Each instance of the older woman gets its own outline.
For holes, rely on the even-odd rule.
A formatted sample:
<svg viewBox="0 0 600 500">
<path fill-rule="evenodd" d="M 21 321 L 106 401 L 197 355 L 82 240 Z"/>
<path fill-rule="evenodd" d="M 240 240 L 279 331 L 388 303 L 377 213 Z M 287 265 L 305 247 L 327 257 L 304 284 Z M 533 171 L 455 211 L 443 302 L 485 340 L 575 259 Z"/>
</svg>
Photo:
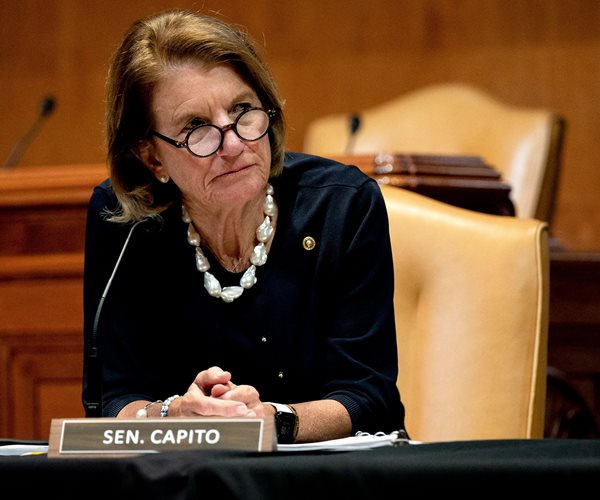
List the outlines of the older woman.
<svg viewBox="0 0 600 500">
<path fill-rule="evenodd" d="M 91 359 L 102 359 L 101 406 L 103 416 L 269 416 L 275 414 L 279 442 L 313 441 L 343 437 L 358 431 L 393 431 L 404 427 L 404 410 L 396 387 L 397 361 L 394 324 L 392 259 L 385 206 L 377 184 L 354 167 L 298 153 L 284 153 L 285 126 L 281 99 L 264 61 L 243 31 L 214 17 L 183 11 L 169 11 L 135 23 L 126 35 L 111 67 L 108 83 L 107 126 L 110 178 L 95 188 L 89 205 L 85 267 L 85 345 L 83 401 L 89 411 L 97 383 L 91 375 Z M 159 230 L 144 231 L 145 220 L 161 218 Z"/>
</svg>

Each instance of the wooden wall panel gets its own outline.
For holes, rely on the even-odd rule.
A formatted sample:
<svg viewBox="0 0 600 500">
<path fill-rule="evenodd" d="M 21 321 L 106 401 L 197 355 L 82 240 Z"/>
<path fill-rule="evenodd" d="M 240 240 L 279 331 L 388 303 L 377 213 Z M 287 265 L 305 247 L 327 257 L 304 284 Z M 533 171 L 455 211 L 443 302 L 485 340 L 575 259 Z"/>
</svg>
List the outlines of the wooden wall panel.
<svg viewBox="0 0 600 500">
<path fill-rule="evenodd" d="M 81 397 L 83 326 L 83 289 L 82 285 L 83 269 L 83 254 L 68 255 L 51 255 L 34 258 L 0 257 L 0 402 L 0 436 L 24 439 L 47 439 L 51 418 L 84 416 Z"/>
<path fill-rule="evenodd" d="M 512 104 L 551 108 L 566 116 L 568 129 L 553 233 L 570 250 L 600 250 L 600 198 L 597 194 L 600 184 L 596 163 L 600 157 L 600 142 L 596 137 L 600 124 L 600 3 L 593 0 L 402 0 L 358 0 L 300 1 L 254 0 L 250 9 L 246 0 L 202 0 L 148 0 L 144 2 L 56 0 L 46 1 L 1 2 L 0 17 L 4 22 L 0 37 L 0 162 L 7 156 L 12 146 L 33 120 L 41 98 L 49 92 L 57 96 L 57 109 L 23 157 L 23 165 L 104 163 L 102 130 L 105 74 L 111 54 L 130 21 L 159 10 L 175 7 L 202 8 L 207 12 L 218 11 L 228 19 L 246 26 L 250 34 L 261 43 L 284 96 L 289 124 L 288 147 L 295 150 L 302 149 L 303 135 L 310 121 L 324 114 L 354 111 L 370 107 L 426 84 L 450 80 L 479 85 Z"/>
<path fill-rule="evenodd" d="M 23 439 L 48 439 L 51 420 L 55 418 L 67 418 L 84 417 L 84 413 L 81 398 L 82 350 L 81 345 L 81 336 L 56 336 L 48 335 L 43 337 L 32 337 L 22 336 L 15 345 L 9 345 L 8 376 L 12 382 L 5 401 L 10 401 L 12 406 L 3 435 Z"/>
<path fill-rule="evenodd" d="M 0 436 L 45 438 L 48 416 L 77 416 L 79 397 L 80 356 L 73 354 L 81 341 L 81 284 L 84 207 L 93 185 L 104 177 L 103 110 L 105 77 L 110 56 L 126 28 L 137 18 L 166 8 L 187 7 L 218 11 L 227 18 L 244 26 L 261 44 L 286 101 L 289 149 L 301 151 L 304 132 L 310 121 L 325 114 L 361 110 L 433 82 L 458 81 L 478 85 L 512 104 L 551 108 L 566 117 L 567 133 L 553 233 L 568 250 L 600 250 L 600 181 L 597 164 L 600 158 L 600 28 L 600 2 L 593 0 L 371 0 L 288 0 L 252 0 L 250 8 L 247 0 L 148 0 L 144 2 L 57 0 L 0 2 L 0 164 L 34 120 L 42 97 L 52 93 L 57 99 L 56 109 L 20 160 L 20 182 L 29 174 L 32 188 L 11 190 L 10 178 L 0 170 L 0 192 L 9 198 L 0 199 L 0 325 Z M 578 357 L 586 350 L 570 350 L 572 328 L 562 338 L 564 349 L 550 358 L 567 368 L 582 365 Z M 16 382 L 27 395 L 19 407 L 25 414 L 8 418 L 11 393 Z M 82 184 L 73 186 L 63 165 L 74 165 Z M 67 188 L 67 193 L 34 187 L 41 181 Z M 51 375 L 39 375 L 47 357 L 60 361 L 46 363 Z M 598 331 L 596 325 L 587 332 L 594 347 Z M 596 362 L 587 357 L 589 370 L 597 370 Z M 53 207 L 47 213 L 38 209 L 46 203 Z M 23 334 L 23 342 L 16 340 L 15 334 Z M 597 389 L 588 393 L 598 400 Z M 37 381 L 29 387 L 28 377 Z"/>
<path fill-rule="evenodd" d="M 106 177 L 106 167 L 102 164 L 44 167 L 21 167 L 17 170 L 0 171 L 0 437 L 47 440 L 51 418 L 83 417 L 84 413 L 81 398 L 83 335 L 83 250 L 87 204 L 94 185 Z"/>
</svg>

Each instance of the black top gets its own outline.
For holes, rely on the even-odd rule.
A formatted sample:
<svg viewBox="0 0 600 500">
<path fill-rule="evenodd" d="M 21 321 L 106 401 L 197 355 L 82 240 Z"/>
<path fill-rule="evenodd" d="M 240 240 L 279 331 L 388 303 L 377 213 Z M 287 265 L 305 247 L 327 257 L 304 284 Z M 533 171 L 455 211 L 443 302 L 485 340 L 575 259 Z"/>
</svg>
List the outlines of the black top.
<svg viewBox="0 0 600 500">
<path fill-rule="evenodd" d="M 195 269 L 195 249 L 187 241 L 187 224 L 182 222 L 180 206 L 166 210 L 161 229 L 147 232 L 142 224 L 133 232 L 101 311 L 97 333 L 103 367 L 103 416 L 114 416 L 129 402 L 140 399 L 155 400 L 186 392 L 198 372 L 215 364 L 232 373 L 234 383 L 254 385 L 263 401 L 290 403 L 333 398 L 346 407 L 352 419 L 353 431 L 388 432 L 404 427 L 404 410 L 396 387 L 397 356 L 393 302 L 393 265 L 385 204 L 377 183 L 354 166 L 345 166 L 327 159 L 287 152 L 282 175 L 271 180 L 278 209 L 277 227 L 266 264 L 256 269 L 257 283 L 231 304 L 210 296 L 203 286 L 203 274 Z M 89 204 L 86 238 L 84 287 L 85 353 L 89 349 L 93 322 L 101 296 L 131 227 L 104 221 L 103 210 L 117 204 L 108 179 L 95 188 Z M 212 272 L 223 286 L 237 285 L 242 274 L 227 273 L 206 250 Z M 85 403 L 89 383 L 85 355 L 83 398 Z M 308 235 L 317 243 L 313 250 L 304 249 L 303 240 Z"/>
</svg>

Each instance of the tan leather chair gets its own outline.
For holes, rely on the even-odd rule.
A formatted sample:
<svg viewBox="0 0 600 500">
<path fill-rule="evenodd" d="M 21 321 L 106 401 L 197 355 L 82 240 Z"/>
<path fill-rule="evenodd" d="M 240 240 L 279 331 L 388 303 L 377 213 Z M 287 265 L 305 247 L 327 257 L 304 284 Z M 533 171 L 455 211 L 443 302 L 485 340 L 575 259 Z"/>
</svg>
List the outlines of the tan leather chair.
<svg viewBox="0 0 600 500">
<path fill-rule="evenodd" d="M 549 272 L 547 224 L 537 220 L 485 214 L 456 207 L 401 188 L 381 186 L 389 215 L 395 270 L 395 304 L 399 366 L 398 386 L 406 408 L 407 429 L 412 439 L 426 442 L 477 439 L 543 438 L 546 385 L 549 292 Z"/>
<path fill-rule="evenodd" d="M 422 154 L 478 155 L 501 173 L 503 180 L 511 185 L 511 197 L 517 216 L 551 222 L 558 182 L 564 131 L 564 119 L 549 110 L 511 106 L 474 87 L 458 83 L 443 83 L 422 88 L 370 109 L 360 112 L 360 125 L 355 135 L 349 138 L 351 114 L 337 114 L 320 118 L 308 125 L 303 151 L 324 156 L 347 154 L 375 154 L 383 152 Z"/>
</svg>

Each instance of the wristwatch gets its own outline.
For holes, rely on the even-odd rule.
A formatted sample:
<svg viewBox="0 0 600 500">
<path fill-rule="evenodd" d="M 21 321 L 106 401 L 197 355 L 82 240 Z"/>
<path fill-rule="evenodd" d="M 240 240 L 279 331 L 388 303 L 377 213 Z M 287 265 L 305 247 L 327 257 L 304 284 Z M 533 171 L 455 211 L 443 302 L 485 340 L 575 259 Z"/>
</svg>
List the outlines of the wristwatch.
<svg viewBox="0 0 600 500">
<path fill-rule="evenodd" d="M 297 434 L 298 426 L 298 417 L 294 408 L 290 405 L 269 402 L 268 404 L 272 405 L 275 409 L 275 414 L 274 416 L 278 443 L 285 444 L 289 444 L 294 443 Z"/>
</svg>

